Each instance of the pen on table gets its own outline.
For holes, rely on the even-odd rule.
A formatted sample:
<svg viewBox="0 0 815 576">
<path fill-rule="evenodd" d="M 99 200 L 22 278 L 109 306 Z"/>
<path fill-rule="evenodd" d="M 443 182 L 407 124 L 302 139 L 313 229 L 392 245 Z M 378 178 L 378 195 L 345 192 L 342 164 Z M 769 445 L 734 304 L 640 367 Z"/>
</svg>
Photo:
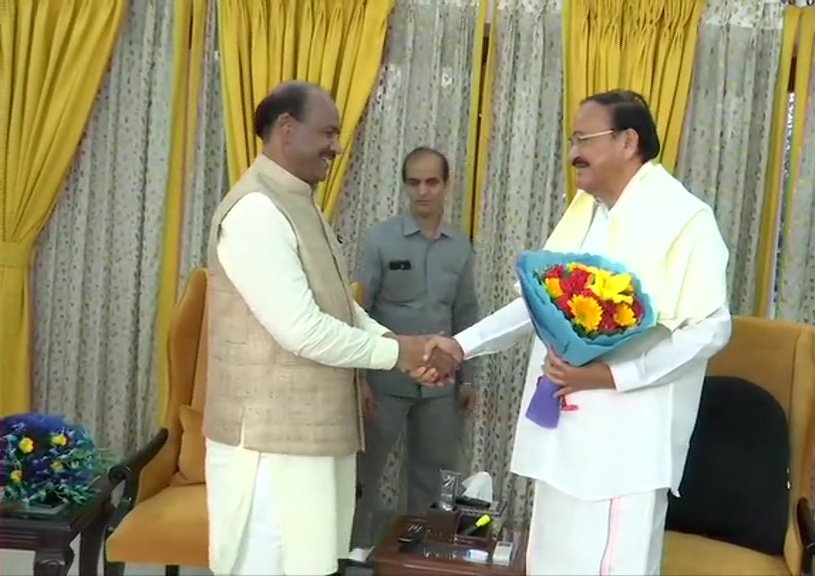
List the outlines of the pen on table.
<svg viewBox="0 0 815 576">
<path fill-rule="evenodd" d="M 475 531 L 484 526 L 490 523 L 491 519 L 489 515 L 485 514 L 478 518 L 475 523 L 468 527 L 462 534 L 464 536 L 468 536 L 472 535 Z"/>
</svg>

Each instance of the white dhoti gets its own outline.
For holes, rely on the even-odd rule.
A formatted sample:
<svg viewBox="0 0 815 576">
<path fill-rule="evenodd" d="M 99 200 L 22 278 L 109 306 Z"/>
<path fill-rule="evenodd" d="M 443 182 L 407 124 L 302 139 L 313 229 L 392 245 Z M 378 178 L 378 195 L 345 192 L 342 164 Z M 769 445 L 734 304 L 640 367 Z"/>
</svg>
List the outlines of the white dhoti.
<svg viewBox="0 0 815 576">
<path fill-rule="evenodd" d="M 661 571 L 664 529 L 668 503 L 667 489 L 593 501 L 577 499 L 555 489 L 543 482 L 536 481 L 533 512 L 527 551 L 527 574 L 531 576 L 555 575 L 560 576 L 616 575 L 644 576 L 659 575 Z"/>
<path fill-rule="evenodd" d="M 356 473 L 355 455 L 340 457 L 312 457 L 260 453 L 207 440 L 206 461 L 207 502 L 209 515 L 209 568 L 217 575 L 328 575 L 338 571 L 338 559 L 346 557 L 349 551 L 355 501 Z"/>
</svg>

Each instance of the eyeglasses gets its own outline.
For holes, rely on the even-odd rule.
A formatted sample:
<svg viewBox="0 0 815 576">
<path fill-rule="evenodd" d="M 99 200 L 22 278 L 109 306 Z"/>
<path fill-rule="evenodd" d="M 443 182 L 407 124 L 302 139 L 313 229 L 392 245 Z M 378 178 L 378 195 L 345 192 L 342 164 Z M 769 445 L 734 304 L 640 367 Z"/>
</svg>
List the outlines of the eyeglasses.
<svg viewBox="0 0 815 576">
<path fill-rule="evenodd" d="M 597 132 L 588 134 L 572 135 L 569 139 L 570 144 L 575 147 L 579 147 L 589 140 L 602 136 L 615 133 L 617 131 L 613 129 L 608 129 L 601 131 Z"/>
</svg>

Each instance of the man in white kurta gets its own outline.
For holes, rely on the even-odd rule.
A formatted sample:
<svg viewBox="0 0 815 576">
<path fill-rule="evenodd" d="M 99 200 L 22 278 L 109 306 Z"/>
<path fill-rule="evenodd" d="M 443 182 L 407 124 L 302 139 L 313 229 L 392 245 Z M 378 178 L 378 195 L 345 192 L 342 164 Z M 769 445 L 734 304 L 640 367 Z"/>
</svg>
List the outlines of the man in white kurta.
<svg viewBox="0 0 815 576">
<path fill-rule="evenodd" d="M 204 417 L 210 565 L 215 574 L 266 575 L 333 574 L 349 549 L 355 497 L 355 453 L 361 446 L 359 398 L 353 368 L 414 370 L 422 364 L 426 338 L 396 336 L 370 318 L 350 297 L 336 239 L 313 200 L 314 187 L 326 177 L 331 160 L 339 151 L 339 113 L 328 95 L 317 86 L 291 81 L 280 86 L 259 104 L 256 115 L 256 134 L 264 140 L 264 150 L 225 197 L 214 214 L 209 249 L 208 320 L 209 342 L 207 397 Z"/>
<path fill-rule="evenodd" d="M 587 99 L 575 118 L 570 159 L 577 172 L 578 194 L 545 245 L 548 250 L 600 254 L 622 263 L 638 275 L 657 309 L 659 325 L 634 342 L 585 367 L 569 367 L 534 338 L 517 425 L 511 471 L 536 480 L 532 523 L 528 542 L 527 573 L 532 575 L 659 574 L 669 490 L 677 494 L 695 421 L 708 359 L 729 341 L 731 321 L 727 305 L 725 277 L 728 254 L 710 208 L 696 198 L 654 161 L 660 151 L 655 124 L 642 97 L 629 92 L 615 91 Z M 458 347 L 447 341 L 451 354 L 465 358 L 500 352 L 534 333 L 524 301 L 520 298 L 454 337 Z M 525 417 L 538 378 L 544 370 L 578 409 L 562 412 L 556 429 L 544 429 Z"/>
</svg>

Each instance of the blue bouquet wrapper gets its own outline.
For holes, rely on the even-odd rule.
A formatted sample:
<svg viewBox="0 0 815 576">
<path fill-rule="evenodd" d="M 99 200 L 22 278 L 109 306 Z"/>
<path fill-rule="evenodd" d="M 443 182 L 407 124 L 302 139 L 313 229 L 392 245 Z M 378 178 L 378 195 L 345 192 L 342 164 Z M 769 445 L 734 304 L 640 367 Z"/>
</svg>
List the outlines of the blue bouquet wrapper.
<svg viewBox="0 0 815 576">
<path fill-rule="evenodd" d="M 639 278 L 631 274 L 635 292 L 645 314 L 639 324 L 615 335 L 600 335 L 593 338 L 584 338 L 575 331 L 570 321 L 556 306 L 538 279 L 547 269 L 559 264 L 579 263 L 618 273 L 631 273 L 625 266 L 598 255 L 574 253 L 562 253 L 543 250 L 523 252 L 516 262 L 516 272 L 519 278 L 522 295 L 537 335 L 548 349 L 554 351 L 562 360 L 574 366 L 582 366 L 612 351 L 622 344 L 639 335 L 656 324 L 656 315 L 649 297 L 643 290 Z M 528 419 L 545 428 L 555 428 L 558 424 L 562 400 L 553 396 L 559 387 L 546 377 L 541 374 L 526 414 Z"/>
</svg>

